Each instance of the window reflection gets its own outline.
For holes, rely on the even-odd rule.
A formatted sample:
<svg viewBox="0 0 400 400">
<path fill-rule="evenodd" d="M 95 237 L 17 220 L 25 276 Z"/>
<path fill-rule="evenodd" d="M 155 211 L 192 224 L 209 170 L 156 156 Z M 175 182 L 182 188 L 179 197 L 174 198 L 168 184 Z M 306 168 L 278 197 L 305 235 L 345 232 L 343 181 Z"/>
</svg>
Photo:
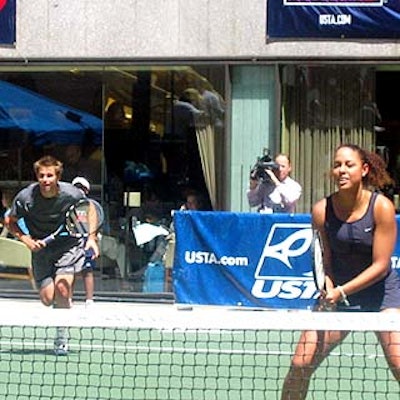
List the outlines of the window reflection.
<svg viewBox="0 0 400 400">
<path fill-rule="evenodd" d="M 102 201 L 107 215 L 104 234 L 107 238 L 107 248 L 102 258 L 102 273 L 111 277 L 124 278 L 126 290 L 142 291 L 143 277 L 141 273 L 149 261 L 148 247 L 137 246 L 132 231 L 134 221 L 145 222 L 151 214 L 151 223 L 170 227 L 172 210 L 181 208 L 188 190 L 199 190 L 216 210 L 222 201 L 217 196 L 217 187 L 223 174 L 222 148 L 225 112 L 224 95 L 224 66 L 123 67 L 75 68 L 43 69 L 1 72 L 0 80 L 27 91 L 38 100 L 13 106 L 12 110 L 0 110 L 0 162 L 0 189 L 16 191 L 33 180 L 32 163 L 44 154 L 52 154 L 64 162 L 63 180 L 71 181 L 77 175 L 86 177 L 91 183 L 93 196 Z M 45 133 L 56 117 L 54 112 L 39 106 L 39 100 L 60 108 L 58 116 L 68 127 Z M 9 120 L 33 122 L 37 113 L 43 120 L 43 127 L 35 125 L 30 129 L 6 124 L 8 114 L 14 116 Z M 139 207 L 128 207 L 124 202 L 124 194 L 133 192 L 140 194 L 141 202 Z M 90 124 L 98 119 L 101 125 L 100 131 Z"/>
</svg>

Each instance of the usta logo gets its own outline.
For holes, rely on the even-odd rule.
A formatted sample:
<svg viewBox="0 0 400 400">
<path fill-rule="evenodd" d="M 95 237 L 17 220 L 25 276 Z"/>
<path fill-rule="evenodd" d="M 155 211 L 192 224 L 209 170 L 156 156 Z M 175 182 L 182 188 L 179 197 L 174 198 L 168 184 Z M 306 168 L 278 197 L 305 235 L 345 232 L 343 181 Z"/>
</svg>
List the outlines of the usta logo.
<svg viewBox="0 0 400 400">
<path fill-rule="evenodd" d="M 267 238 L 263 251 L 257 265 L 255 272 L 255 281 L 252 289 L 252 293 L 255 297 L 260 298 L 301 299 L 307 300 L 314 299 L 318 295 L 312 278 L 311 265 L 310 249 L 312 241 L 312 233 L 311 224 L 307 223 L 276 223 L 272 227 Z M 294 268 L 294 261 L 297 267 Z"/>
</svg>

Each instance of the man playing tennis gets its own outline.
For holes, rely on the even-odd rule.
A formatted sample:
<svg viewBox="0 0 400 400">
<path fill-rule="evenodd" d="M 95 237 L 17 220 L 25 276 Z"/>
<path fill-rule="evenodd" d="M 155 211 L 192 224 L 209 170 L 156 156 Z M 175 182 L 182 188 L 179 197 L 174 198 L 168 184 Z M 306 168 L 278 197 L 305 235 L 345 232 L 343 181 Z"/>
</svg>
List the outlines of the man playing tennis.
<svg viewBox="0 0 400 400">
<path fill-rule="evenodd" d="M 54 240 L 46 244 L 44 239 L 64 223 L 66 211 L 80 199 L 85 198 L 85 194 L 70 183 L 60 181 L 63 168 L 63 163 L 51 156 L 45 156 L 34 163 L 34 171 L 37 181 L 18 192 L 13 201 L 10 212 L 6 218 L 5 222 L 10 232 L 27 246 L 32 252 L 32 264 L 34 277 L 38 288 L 41 302 L 48 307 L 52 305 L 56 308 L 70 308 L 71 290 L 75 274 L 80 272 L 83 266 L 85 258 L 85 249 L 92 249 L 94 258 L 98 257 L 99 251 L 96 234 L 90 235 L 84 247 L 84 239 L 61 234 L 56 236 Z M 55 340 L 55 354 L 64 356 L 69 351 L 65 329 L 58 328 Z M 17 223 L 19 218 L 23 218 L 30 234 L 23 233 Z"/>
</svg>

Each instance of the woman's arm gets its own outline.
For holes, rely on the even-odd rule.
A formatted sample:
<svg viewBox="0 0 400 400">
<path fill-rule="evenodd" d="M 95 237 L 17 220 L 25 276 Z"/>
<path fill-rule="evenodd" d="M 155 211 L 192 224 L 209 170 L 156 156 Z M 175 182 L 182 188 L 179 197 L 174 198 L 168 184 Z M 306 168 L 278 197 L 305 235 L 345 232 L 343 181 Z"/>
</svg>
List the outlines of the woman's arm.
<svg viewBox="0 0 400 400">
<path fill-rule="evenodd" d="M 383 195 L 378 195 L 375 203 L 374 214 L 375 227 L 373 237 L 372 261 L 371 265 L 353 279 L 342 286 L 344 291 L 347 295 L 355 293 L 370 286 L 384 278 L 387 274 L 390 267 L 391 257 L 394 250 L 397 237 L 397 224 L 395 216 L 395 210 L 391 201 Z"/>
</svg>

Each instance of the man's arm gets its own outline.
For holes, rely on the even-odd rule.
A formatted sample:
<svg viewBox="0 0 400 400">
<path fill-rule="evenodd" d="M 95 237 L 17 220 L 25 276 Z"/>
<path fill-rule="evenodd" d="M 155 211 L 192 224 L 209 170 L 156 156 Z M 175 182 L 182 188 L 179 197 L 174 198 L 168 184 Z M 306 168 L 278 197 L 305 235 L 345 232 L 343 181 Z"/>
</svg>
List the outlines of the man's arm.
<svg viewBox="0 0 400 400">
<path fill-rule="evenodd" d="M 40 250 L 43 246 L 39 241 L 33 239 L 30 235 L 23 232 L 20 228 L 18 224 L 18 218 L 8 214 L 5 218 L 5 224 L 8 230 L 15 238 L 19 240 L 23 243 L 32 251 L 36 251 Z"/>
<path fill-rule="evenodd" d="M 17 218 L 9 215 L 6 215 L 4 221 L 7 228 L 12 235 L 19 240 L 23 241 L 20 239 L 25 235 L 19 227 L 17 222 L 18 220 Z"/>
<path fill-rule="evenodd" d="M 279 193 L 280 193 L 282 200 L 284 204 L 292 205 L 296 203 L 299 199 L 301 195 L 302 191 L 301 185 L 296 182 L 296 181 L 293 180 L 289 182 L 287 183 L 289 184 L 281 183 L 276 186 Z"/>
<path fill-rule="evenodd" d="M 93 253 L 92 257 L 93 259 L 98 257 L 100 252 L 98 242 L 97 229 L 99 224 L 98 217 L 95 205 L 91 202 L 89 202 L 88 217 L 88 225 L 90 235 L 89 235 L 85 246 L 85 250 L 91 249 Z"/>
<path fill-rule="evenodd" d="M 257 180 L 250 178 L 250 182 L 248 191 L 247 192 L 247 196 L 250 207 L 253 207 L 258 206 L 263 203 L 262 202 L 262 197 L 261 184 L 259 184 Z"/>
</svg>

